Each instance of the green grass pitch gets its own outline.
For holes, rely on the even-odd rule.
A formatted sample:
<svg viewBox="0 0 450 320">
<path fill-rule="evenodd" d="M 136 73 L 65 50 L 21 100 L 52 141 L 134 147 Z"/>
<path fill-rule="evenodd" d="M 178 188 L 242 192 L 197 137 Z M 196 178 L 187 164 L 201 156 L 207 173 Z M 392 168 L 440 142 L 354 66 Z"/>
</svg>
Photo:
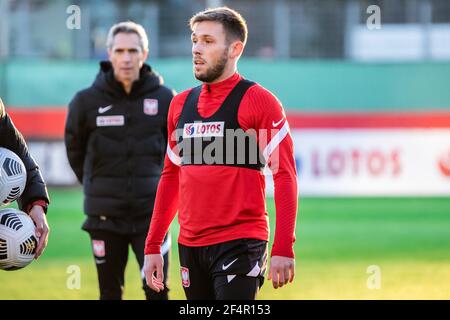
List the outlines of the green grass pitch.
<svg viewBox="0 0 450 320">
<path fill-rule="evenodd" d="M 266 281 L 259 294 L 259 299 L 450 299 L 450 198 L 300 198 L 295 247 L 296 257 L 296 278 L 292 284 L 276 290 Z M 79 229 L 84 218 L 82 211 L 82 192 L 78 189 L 51 189 L 52 204 L 48 214 L 51 231 L 48 247 L 41 258 L 24 269 L 10 272 L 0 271 L 0 299 L 98 299 L 98 293 L 96 273 L 87 234 Z M 175 222 L 172 226 L 172 262 L 169 275 L 171 299 L 184 299 L 179 272 L 176 240 L 179 226 Z M 124 299 L 143 299 L 138 266 L 130 249 L 130 259 L 127 267 Z M 274 230 L 274 202 L 269 198 L 267 207 L 270 215 L 272 235 Z M 74 287 L 74 270 L 79 272 L 80 288 Z M 376 266 L 379 273 L 373 274 L 369 266 Z M 376 275 L 379 287 L 371 286 Z"/>
</svg>

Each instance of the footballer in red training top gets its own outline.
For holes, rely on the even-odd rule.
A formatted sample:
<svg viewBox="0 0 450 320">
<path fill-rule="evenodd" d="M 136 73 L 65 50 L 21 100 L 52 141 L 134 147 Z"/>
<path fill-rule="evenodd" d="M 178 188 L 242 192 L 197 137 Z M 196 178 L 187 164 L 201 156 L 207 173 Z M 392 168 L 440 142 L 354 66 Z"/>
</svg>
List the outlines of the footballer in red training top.
<svg viewBox="0 0 450 320">
<path fill-rule="evenodd" d="M 237 62 L 243 51 L 247 36 L 247 27 L 244 19 L 235 11 L 225 7 L 202 11 L 191 18 L 194 76 L 203 83 L 174 97 L 168 113 L 168 132 L 169 140 L 164 168 L 158 188 L 152 220 L 146 242 L 144 270 L 148 285 L 156 291 L 163 290 L 161 243 L 177 211 L 181 231 L 178 240 L 182 282 L 187 299 L 255 299 L 259 289 L 263 284 L 267 258 L 269 233 L 268 218 L 265 205 L 265 178 L 263 172 L 271 169 L 275 186 L 276 220 L 275 239 L 270 255 L 269 278 L 275 289 L 293 281 L 295 269 L 293 246 L 295 239 L 295 230 L 298 196 L 293 144 L 288 125 L 282 106 L 275 96 L 258 84 L 243 78 L 237 71 Z"/>
</svg>

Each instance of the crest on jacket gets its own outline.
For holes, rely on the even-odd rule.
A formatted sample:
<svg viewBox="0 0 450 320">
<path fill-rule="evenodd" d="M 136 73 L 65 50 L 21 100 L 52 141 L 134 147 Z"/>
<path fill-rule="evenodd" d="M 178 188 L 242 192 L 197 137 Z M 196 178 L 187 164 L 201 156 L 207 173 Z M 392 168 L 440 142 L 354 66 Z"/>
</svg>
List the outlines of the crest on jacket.
<svg viewBox="0 0 450 320">
<path fill-rule="evenodd" d="M 158 113 L 158 100 L 156 99 L 144 99 L 143 108 L 144 113 L 151 116 L 159 114 Z"/>
</svg>

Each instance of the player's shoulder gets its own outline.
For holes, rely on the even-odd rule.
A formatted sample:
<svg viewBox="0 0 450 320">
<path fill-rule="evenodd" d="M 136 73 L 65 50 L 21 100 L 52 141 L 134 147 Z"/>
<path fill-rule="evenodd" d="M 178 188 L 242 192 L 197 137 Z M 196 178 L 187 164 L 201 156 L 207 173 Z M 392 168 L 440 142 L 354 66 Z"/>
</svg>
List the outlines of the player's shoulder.
<svg viewBox="0 0 450 320">
<path fill-rule="evenodd" d="M 182 106 L 186 100 L 187 97 L 192 90 L 194 88 L 189 88 L 189 89 L 182 91 L 182 92 L 175 95 L 172 100 L 172 105 L 180 105 Z"/>
<path fill-rule="evenodd" d="M 169 111 L 169 117 L 173 122 L 175 126 L 177 122 L 182 110 L 182 108 L 185 102 L 187 97 L 191 91 L 193 89 L 191 88 L 175 95 L 172 100 L 170 104 Z"/>
<path fill-rule="evenodd" d="M 250 102 L 250 103 L 258 105 L 271 106 L 269 105 L 278 106 L 282 106 L 281 102 L 274 93 L 260 84 L 256 82 L 255 83 L 254 85 L 253 85 L 247 90 L 246 95 Z"/>
</svg>

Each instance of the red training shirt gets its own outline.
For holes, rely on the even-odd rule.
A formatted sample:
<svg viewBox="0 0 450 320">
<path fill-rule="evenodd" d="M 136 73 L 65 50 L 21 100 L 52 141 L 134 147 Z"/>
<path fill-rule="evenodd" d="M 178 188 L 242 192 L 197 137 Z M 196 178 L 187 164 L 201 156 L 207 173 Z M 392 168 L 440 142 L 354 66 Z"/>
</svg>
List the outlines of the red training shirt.
<svg viewBox="0 0 450 320">
<path fill-rule="evenodd" d="M 265 177 L 260 171 L 240 167 L 205 165 L 180 166 L 180 159 L 176 151 L 176 141 L 174 133 L 185 101 L 191 88 L 175 96 L 171 103 L 168 116 L 168 134 L 169 140 L 164 167 L 158 187 L 151 223 L 146 241 L 145 254 L 159 253 L 163 239 L 177 211 L 180 229 L 178 242 L 186 246 L 206 246 L 241 238 L 269 239 L 268 217 L 265 205 Z M 298 196 L 293 144 L 283 107 L 276 97 L 257 83 L 249 88 L 243 97 L 238 112 L 238 123 L 244 131 L 251 129 L 256 131 L 259 146 L 273 174 L 275 190 L 276 218 L 275 236 L 271 256 L 294 257 L 293 246 L 295 239 L 295 230 Z M 217 111 L 233 88 L 243 77 L 236 73 L 229 78 L 215 84 L 203 84 L 198 103 L 198 112 L 203 117 L 209 117 Z"/>
</svg>

